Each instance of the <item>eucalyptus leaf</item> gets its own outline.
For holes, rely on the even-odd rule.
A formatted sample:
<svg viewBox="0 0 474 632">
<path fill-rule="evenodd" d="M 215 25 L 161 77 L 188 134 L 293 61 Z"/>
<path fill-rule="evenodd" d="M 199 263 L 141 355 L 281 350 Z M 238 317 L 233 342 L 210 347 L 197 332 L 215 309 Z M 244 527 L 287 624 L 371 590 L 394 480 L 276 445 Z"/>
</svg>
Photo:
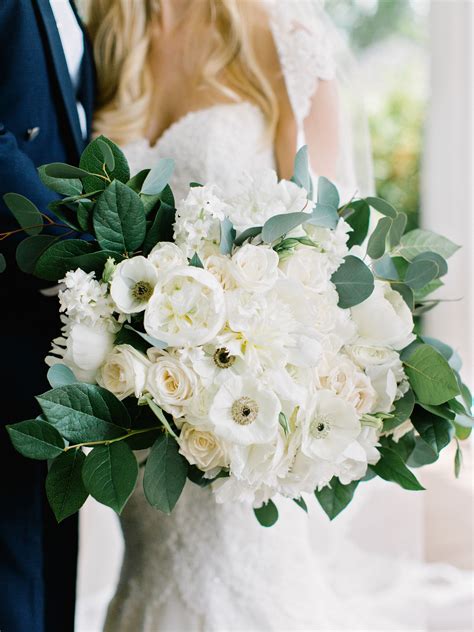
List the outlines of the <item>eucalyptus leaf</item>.
<svg viewBox="0 0 474 632">
<path fill-rule="evenodd" d="M 435 263 L 438 267 L 439 271 L 438 272 L 437 278 L 446 275 L 448 271 L 448 265 L 444 257 L 434 252 L 424 252 L 417 256 L 412 260 L 412 264 L 418 261 L 431 261 Z"/>
<path fill-rule="evenodd" d="M 399 250 L 400 255 L 410 260 L 414 259 L 419 254 L 427 252 L 434 252 L 440 255 L 446 260 L 460 248 L 447 238 L 427 230 L 419 229 L 415 229 L 405 234 L 400 241 Z"/>
<path fill-rule="evenodd" d="M 360 258 L 348 254 L 344 259 L 343 264 L 332 274 L 331 281 L 335 284 L 339 299 L 338 306 L 344 309 L 353 307 L 361 303 L 365 300 L 372 294 L 374 287 L 374 278 L 370 270 Z"/>
<path fill-rule="evenodd" d="M 115 165 L 115 158 L 111 148 L 109 144 L 105 142 L 102 138 L 98 138 L 97 141 L 98 146 L 99 146 L 103 156 L 106 168 L 109 173 L 113 172 Z"/>
<path fill-rule="evenodd" d="M 394 482 L 398 484 L 403 488 L 409 490 L 423 490 L 423 488 L 413 473 L 408 469 L 400 456 L 395 452 L 388 448 L 380 447 L 378 449 L 381 455 L 380 460 L 374 465 L 369 466 L 379 477 L 385 480 Z"/>
<path fill-rule="evenodd" d="M 38 420 L 27 420 L 11 425 L 6 426 L 9 435 L 13 445 L 18 452 L 24 456 L 33 459 L 41 460 L 52 459 L 62 453 L 64 446 L 64 442 L 59 432 L 51 424 Z"/>
<path fill-rule="evenodd" d="M 262 232 L 262 226 L 252 227 L 245 230 L 236 237 L 234 241 L 234 246 L 240 246 L 247 240 L 257 236 Z"/>
<path fill-rule="evenodd" d="M 317 202 L 322 205 L 331 207 L 337 210 L 339 205 L 339 194 L 337 189 L 335 185 L 329 180 L 323 176 L 318 177 L 318 183 Z"/>
<path fill-rule="evenodd" d="M 339 220 L 339 216 L 336 208 L 327 204 L 323 204 L 318 201 L 315 206 L 305 223 L 311 224 L 317 226 L 335 229 Z"/>
<path fill-rule="evenodd" d="M 52 463 L 47 475 L 45 485 L 47 498 L 58 523 L 77 512 L 81 508 L 88 496 L 82 478 L 82 470 L 85 459 L 84 453 L 80 450 L 69 450 L 56 458 Z"/>
<path fill-rule="evenodd" d="M 71 180 L 81 179 L 86 177 L 90 174 L 85 169 L 77 167 L 63 163 L 51 163 L 44 166 L 44 171 L 45 175 L 51 178 L 56 178 L 62 180 L 67 179 Z"/>
<path fill-rule="evenodd" d="M 20 270 L 26 273 L 30 274 L 34 272 L 36 264 L 41 255 L 53 244 L 59 240 L 59 236 L 45 235 L 35 235 L 22 240 L 19 243 L 16 250 L 16 261 Z"/>
<path fill-rule="evenodd" d="M 344 219 L 353 229 L 349 234 L 348 247 L 350 248 L 355 245 L 361 245 L 365 240 L 368 234 L 370 218 L 370 206 L 363 200 L 356 200 L 351 202 L 347 205 L 347 209 L 351 209 L 354 211 Z"/>
<path fill-rule="evenodd" d="M 74 374 L 70 368 L 63 364 L 55 364 L 50 367 L 47 373 L 47 377 L 48 381 L 52 388 L 73 384 L 78 382 Z"/>
<path fill-rule="evenodd" d="M 254 512 L 257 519 L 260 524 L 265 527 L 270 527 L 274 525 L 277 521 L 279 516 L 277 507 L 271 499 L 270 499 L 259 508 L 254 508 Z"/>
<path fill-rule="evenodd" d="M 439 273 L 439 267 L 434 261 L 422 259 L 416 259 L 409 265 L 404 279 L 406 284 L 413 290 L 421 289 L 436 278 Z"/>
<path fill-rule="evenodd" d="M 344 510 L 351 501 L 359 481 L 355 481 L 346 485 L 342 484 L 337 477 L 333 477 L 328 485 L 319 490 L 315 490 L 315 497 L 331 521 Z"/>
<path fill-rule="evenodd" d="M 37 235 L 43 230 L 43 219 L 40 212 L 35 204 L 22 195 L 15 193 L 6 193 L 3 197 L 4 202 L 15 218 L 18 223 L 25 233 L 32 236 Z"/>
<path fill-rule="evenodd" d="M 454 373 L 448 363 L 438 351 L 429 345 L 422 344 L 416 347 L 409 357 L 404 361 L 405 371 L 412 387 L 418 400 L 423 403 L 437 405 L 445 402 L 459 394 L 459 387 Z"/>
<path fill-rule="evenodd" d="M 397 283 L 399 282 L 391 284 L 392 289 L 398 292 L 402 297 L 409 309 L 413 312 L 414 308 L 414 294 L 412 289 L 407 285 L 403 283 Z"/>
<path fill-rule="evenodd" d="M 171 513 L 179 498 L 186 482 L 188 467 L 187 461 L 179 452 L 179 446 L 169 434 L 165 433 L 158 438 L 152 447 L 146 463 L 143 483 L 145 496 L 152 506 L 167 514 Z"/>
<path fill-rule="evenodd" d="M 46 172 L 46 165 L 42 165 L 37 169 L 39 177 L 45 186 L 59 194 L 65 196 L 74 196 L 82 194 L 83 190 L 81 179 L 72 178 L 64 179 L 48 176 Z"/>
<path fill-rule="evenodd" d="M 395 248 L 399 243 L 405 231 L 407 223 L 407 217 L 406 213 L 397 213 L 396 217 L 393 220 L 392 225 L 390 229 L 389 236 L 389 243 L 391 249 Z"/>
<path fill-rule="evenodd" d="M 156 195 L 161 193 L 170 180 L 174 170 L 174 161 L 168 158 L 164 158 L 159 160 L 157 164 L 152 168 L 146 177 L 142 186 L 141 193 L 149 195 Z"/>
<path fill-rule="evenodd" d="M 127 160 L 120 148 L 109 139 L 104 136 L 99 136 L 91 142 L 85 149 L 81 156 L 79 166 L 91 174 L 93 174 L 83 179 L 84 190 L 88 192 L 105 189 L 108 185 L 109 181 L 105 176 L 103 167 L 104 159 L 101 142 L 108 144 L 114 157 L 115 162 L 114 169 L 108 175 L 110 180 L 118 180 L 123 183 L 127 183 L 130 178 L 130 172 Z"/>
<path fill-rule="evenodd" d="M 375 197 L 368 197 L 364 199 L 369 205 L 380 213 L 384 215 L 393 219 L 397 218 L 397 212 L 394 207 L 385 200 L 381 198 Z"/>
<path fill-rule="evenodd" d="M 194 253 L 193 257 L 190 259 L 189 264 L 191 266 L 200 268 L 204 268 L 203 264 L 198 254 L 196 253 Z"/>
<path fill-rule="evenodd" d="M 296 184 L 306 190 L 310 199 L 312 196 L 312 182 L 309 170 L 308 153 L 307 145 L 303 146 L 297 151 L 294 162 L 294 173 L 292 179 Z"/>
<path fill-rule="evenodd" d="M 233 242 L 236 236 L 236 232 L 231 221 L 227 217 L 221 221 L 220 226 L 220 253 L 226 255 L 230 255 L 232 250 Z"/>
<path fill-rule="evenodd" d="M 386 243 L 388 234 L 392 226 L 392 219 L 389 217 L 381 217 L 378 222 L 369 239 L 367 246 L 367 254 L 373 259 L 379 259 L 384 255 L 386 248 Z"/>
<path fill-rule="evenodd" d="M 373 269 L 377 277 L 387 280 L 399 280 L 399 275 L 396 267 L 392 259 L 389 254 L 386 254 L 374 262 Z"/>
<path fill-rule="evenodd" d="M 301 212 L 293 212 L 295 213 L 280 214 L 272 217 L 267 220 L 263 226 L 262 231 L 262 240 L 266 243 L 270 244 L 285 235 L 292 230 L 308 220 L 311 216 L 307 213 Z"/>
</svg>

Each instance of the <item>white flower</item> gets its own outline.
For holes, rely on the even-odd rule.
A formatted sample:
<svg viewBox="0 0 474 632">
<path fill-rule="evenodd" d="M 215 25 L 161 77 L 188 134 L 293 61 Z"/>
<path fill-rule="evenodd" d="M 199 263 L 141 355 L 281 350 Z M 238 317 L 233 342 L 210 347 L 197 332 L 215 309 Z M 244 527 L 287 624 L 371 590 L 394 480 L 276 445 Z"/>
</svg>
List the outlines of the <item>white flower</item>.
<svg viewBox="0 0 474 632">
<path fill-rule="evenodd" d="M 133 347 L 127 344 L 115 346 L 107 357 L 99 372 L 98 381 L 99 384 L 114 394 L 117 398 L 121 400 L 133 394 L 137 399 L 141 396 L 145 386 L 147 368 L 150 364 L 147 358 Z"/>
<path fill-rule="evenodd" d="M 164 274 L 170 270 L 179 266 L 187 265 L 187 259 L 183 251 L 175 244 L 171 242 L 160 242 L 155 246 L 147 257 L 150 263 L 152 263 L 160 275 Z"/>
<path fill-rule="evenodd" d="M 314 247 L 300 246 L 289 256 L 283 259 L 280 263 L 280 268 L 288 278 L 300 282 L 306 288 L 319 292 L 324 292 L 328 289 L 332 270 L 331 262 L 328 256 L 324 253 L 318 252 Z"/>
<path fill-rule="evenodd" d="M 82 321 L 88 324 L 95 325 L 99 319 L 112 318 L 113 308 L 113 304 L 108 293 L 108 284 L 97 281 L 94 277 L 94 272 L 87 273 L 79 268 L 75 270 L 67 272 L 65 278 L 60 281 L 66 286 L 59 291 L 60 312 L 64 312 L 76 321 Z"/>
<path fill-rule="evenodd" d="M 228 208 L 227 204 L 217 195 L 218 191 L 216 185 L 207 185 L 200 187 L 192 187 L 189 192 L 187 198 L 178 204 L 174 229 L 174 238 L 177 246 L 181 248 L 189 259 L 197 252 L 201 258 L 219 252 L 221 222 L 227 214 Z"/>
<path fill-rule="evenodd" d="M 83 382 L 94 383 L 99 369 L 112 349 L 115 335 L 102 320 L 94 325 L 86 325 L 80 322 L 67 321 L 64 330 L 65 336 L 54 339 L 51 352 L 54 355 L 46 357 L 46 363 L 50 366 L 60 363 L 64 364 L 70 368 L 78 380 Z"/>
<path fill-rule="evenodd" d="M 202 345 L 213 339 L 224 325 L 225 319 L 224 291 L 216 279 L 208 272 L 202 269 L 190 266 L 185 266 L 169 272 L 155 289 L 154 293 L 146 308 L 144 322 L 144 327 L 148 334 L 165 342 L 170 346 Z"/>
<path fill-rule="evenodd" d="M 203 472 L 208 472 L 221 467 L 226 467 L 228 464 L 224 446 L 212 432 L 200 429 L 185 422 L 181 429 L 178 441 L 180 448 L 180 453 L 187 459 L 190 464 L 195 465 Z"/>
<path fill-rule="evenodd" d="M 302 452 L 309 457 L 318 457 L 329 460 L 336 459 L 359 434 L 361 427 L 355 408 L 350 404 L 330 391 L 324 390 L 315 393 L 310 399 L 307 405 L 299 411 L 298 419 L 302 426 Z"/>
<path fill-rule="evenodd" d="M 309 237 L 326 253 L 331 264 L 331 273 L 335 271 L 340 265 L 343 259 L 348 253 L 347 242 L 349 238 L 348 233 L 353 229 L 344 219 L 340 218 L 335 230 L 316 226 L 309 224 L 304 224 L 304 228 Z"/>
<path fill-rule="evenodd" d="M 375 447 L 378 443 L 378 438 L 375 429 L 370 427 L 363 427 L 357 440 L 351 443 L 344 451 L 343 455 L 338 462 L 336 473 L 342 484 L 346 485 L 354 481 L 363 478 L 367 472 L 368 464 L 376 464 L 381 455 Z"/>
<path fill-rule="evenodd" d="M 229 257 L 221 254 L 215 254 L 206 258 L 203 263 L 204 269 L 214 276 L 218 281 L 225 291 L 231 290 L 236 288 L 236 282 L 231 272 L 231 262 Z"/>
<path fill-rule="evenodd" d="M 209 411 L 209 419 L 213 426 L 215 434 L 232 443 L 247 445 L 265 443 L 271 441 L 276 435 L 279 425 L 278 418 L 281 408 L 279 400 L 272 391 L 262 388 L 257 380 L 250 378 L 232 377 L 221 386 L 214 398 Z"/>
<path fill-rule="evenodd" d="M 275 283 L 278 277 L 278 270 L 279 258 L 277 253 L 269 247 L 265 246 L 255 246 L 250 244 L 246 244 L 237 250 L 232 257 L 230 271 L 239 286 L 244 289 L 252 291 L 263 291 L 271 288 Z"/>
<path fill-rule="evenodd" d="M 154 265 L 142 256 L 137 256 L 120 262 L 117 266 L 112 279 L 110 290 L 111 295 L 116 305 L 118 310 L 126 314 L 131 314 L 140 312 L 144 310 L 153 293 L 153 291 L 158 279 L 158 274 Z"/>
<path fill-rule="evenodd" d="M 352 318 L 357 326 L 361 344 L 386 347 L 398 350 L 403 349 L 415 339 L 413 332 L 413 320 L 411 312 L 400 294 L 392 289 L 388 283 L 376 280 L 373 294 L 363 302 L 351 309 Z"/>
<path fill-rule="evenodd" d="M 196 378 L 192 371 L 173 355 L 167 352 L 154 349 L 150 349 L 148 353 L 152 363 L 148 370 L 146 387 L 158 405 L 166 411 L 176 417 L 182 417 L 185 413 L 185 408 L 193 396 L 197 383 Z"/>
</svg>

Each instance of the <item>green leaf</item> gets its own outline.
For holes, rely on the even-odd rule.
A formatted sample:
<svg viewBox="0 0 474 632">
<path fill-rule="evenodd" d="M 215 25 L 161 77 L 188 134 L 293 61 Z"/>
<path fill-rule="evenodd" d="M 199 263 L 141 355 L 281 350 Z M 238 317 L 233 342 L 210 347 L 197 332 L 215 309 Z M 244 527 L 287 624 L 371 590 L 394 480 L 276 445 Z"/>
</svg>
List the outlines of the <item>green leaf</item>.
<svg viewBox="0 0 474 632">
<path fill-rule="evenodd" d="M 389 432 L 400 425 L 405 421 L 409 419 L 414 407 L 415 399 L 413 391 L 411 389 L 407 391 L 403 397 L 394 402 L 394 410 L 389 413 L 394 416 L 392 418 L 384 419 L 383 424 L 383 432 Z"/>
<path fill-rule="evenodd" d="M 69 205 L 62 200 L 55 200 L 49 204 L 48 203 L 48 207 L 58 220 L 67 226 L 71 228 L 76 231 L 80 231 L 80 227 L 77 220 L 77 214 L 76 209 L 72 210 Z"/>
<path fill-rule="evenodd" d="M 0 255 L 0 273 L 3 273 L 6 269 L 7 266 L 5 257 L 1 252 Z"/>
<path fill-rule="evenodd" d="M 307 221 L 310 217 L 309 213 L 299 212 L 290 213 L 277 215 L 270 218 L 264 223 L 262 230 L 262 240 L 266 243 L 271 243 L 275 241 L 303 223 Z"/>
<path fill-rule="evenodd" d="M 41 255 L 53 244 L 58 241 L 59 237 L 50 235 L 35 235 L 22 240 L 19 243 L 16 250 L 16 262 L 21 271 L 31 274 L 34 272 L 36 264 Z"/>
<path fill-rule="evenodd" d="M 76 178 L 70 179 L 63 179 L 49 176 L 46 172 L 46 165 L 42 165 L 37 169 L 39 177 L 45 186 L 59 194 L 65 196 L 74 196 L 82 194 L 83 188 L 81 180 Z"/>
<path fill-rule="evenodd" d="M 330 520 L 332 520 L 344 510 L 351 501 L 359 481 L 355 481 L 344 486 L 337 477 L 333 477 L 327 486 L 324 487 L 320 490 L 315 490 L 315 496 L 318 501 Z"/>
<path fill-rule="evenodd" d="M 422 490 L 424 489 L 412 472 L 408 469 L 400 456 L 395 452 L 388 448 L 380 447 L 379 450 L 381 457 L 377 464 L 369 466 L 378 476 L 385 480 L 398 483 L 403 488 L 409 490 Z"/>
<path fill-rule="evenodd" d="M 158 242 L 165 241 L 173 241 L 173 226 L 175 219 L 175 209 L 162 201 L 159 208 L 157 211 L 152 223 L 148 226 L 145 240 L 143 246 L 143 251 L 146 256 Z"/>
<path fill-rule="evenodd" d="M 461 449 L 458 443 L 457 445 L 455 455 L 454 464 L 454 468 L 455 478 L 459 478 L 462 466 L 463 461 L 463 457 Z"/>
<path fill-rule="evenodd" d="M 391 280 L 395 281 L 399 279 L 399 275 L 396 267 L 392 259 L 389 254 L 386 254 L 374 262 L 373 269 L 377 277 L 387 280 Z"/>
<path fill-rule="evenodd" d="M 108 445 L 96 446 L 86 457 L 82 471 L 82 477 L 86 490 L 99 502 L 110 507 L 120 514 L 128 499 L 134 490 L 138 475 L 138 464 L 135 456 L 130 447 L 123 442 L 115 442 Z"/>
<path fill-rule="evenodd" d="M 48 369 L 47 376 L 48 381 L 52 388 L 54 388 L 71 384 L 77 383 L 78 381 L 70 368 L 62 364 L 55 364 Z"/>
<path fill-rule="evenodd" d="M 80 167 L 90 173 L 99 175 L 90 175 L 83 179 L 84 189 L 87 192 L 105 189 L 109 182 L 102 177 L 105 176 L 103 168 L 104 161 L 104 157 L 100 141 L 108 144 L 114 157 L 115 163 L 114 169 L 109 173 L 110 179 L 116 179 L 125 184 L 130 178 L 130 172 L 128 163 L 122 151 L 109 139 L 104 136 L 99 136 L 86 147 L 80 159 Z"/>
<path fill-rule="evenodd" d="M 429 345 L 422 344 L 416 347 L 414 351 L 404 363 L 407 376 L 418 400 L 423 403 L 436 405 L 441 404 L 459 394 L 459 387 L 454 372 L 445 359 L 438 351 Z"/>
<path fill-rule="evenodd" d="M 58 523 L 77 512 L 81 508 L 88 496 L 82 478 L 82 469 L 85 459 L 84 453 L 80 450 L 69 450 L 56 458 L 52 463 L 47 475 L 45 485 L 48 501 L 54 513 Z"/>
<path fill-rule="evenodd" d="M 425 252 L 416 256 L 412 261 L 412 265 L 419 261 L 430 261 L 436 264 L 438 268 L 437 278 L 446 275 L 448 271 L 448 265 L 446 261 L 442 256 L 437 253 L 433 252 Z"/>
<path fill-rule="evenodd" d="M 379 259 L 385 254 L 387 236 L 392 226 L 392 219 L 389 217 L 382 217 L 377 223 L 377 224 L 369 239 L 367 246 L 367 254 L 373 259 Z"/>
<path fill-rule="evenodd" d="M 405 464 L 415 448 L 415 437 L 414 430 L 410 430 L 396 441 L 394 441 L 392 437 L 381 437 L 380 442 L 382 446 L 390 449 L 398 454 Z"/>
<path fill-rule="evenodd" d="M 369 228 L 370 216 L 370 206 L 363 200 L 355 200 L 347 205 L 347 209 L 351 209 L 354 211 L 344 219 L 353 229 L 349 234 L 348 247 L 350 248 L 355 245 L 360 245 L 363 243 L 367 236 Z"/>
<path fill-rule="evenodd" d="M 384 215 L 393 219 L 397 218 L 397 212 L 394 207 L 385 200 L 377 197 L 368 197 L 364 199 L 369 205 L 380 213 Z"/>
<path fill-rule="evenodd" d="M 82 231 L 90 233 L 93 233 L 93 229 L 91 219 L 91 212 L 93 208 L 94 204 L 91 200 L 84 199 L 77 203 L 77 221 Z"/>
<path fill-rule="evenodd" d="M 58 431 L 48 423 L 38 420 L 27 420 L 11 425 L 6 426 L 9 435 L 13 445 L 18 452 L 24 456 L 33 459 L 41 460 L 52 459 L 62 453 L 64 446 L 64 442 Z"/>
<path fill-rule="evenodd" d="M 403 283 L 397 283 L 399 282 L 391 284 L 392 289 L 398 292 L 402 297 L 409 309 L 413 312 L 414 308 L 414 297 L 413 290 L 407 285 Z"/>
<path fill-rule="evenodd" d="M 290 431 L 288 420 L 285 414 L 281 411 L 279 414 L 279 423 L 285 434 L 286 435 L 288 435 Z"/>
<path fill-rule="evenodd" d="M 352 255 L 344 257 L 344 261 L 338 269 L 332 274 L 331 281 L 335 284 L 339 297 L 338 306 L 344 309 L 352 307 L 361 303 L 365 300 L 372 294 L 374 287 L 374 279 L 372 273 L 362 260 Z"/>
<path fill-rule="evenodd" d="M 391 249 L 395 248 L 400 242 L 406 228 L 407 222 L 407 215 L 404 213 L 397 213 L 397 216 L 393 220 L 391 228 L 389 234 L 389 243 Z"/>
<path fill-rule="evenodd" d="M 92 253 L 97 249 L 97 245 L 80 239 L 70 239 L 51 244 L 39 257 L 34 268 L 34 274 L 39 277 L 50 281 L 57 281 L 65 276 L 66 271 L 79 267 L 78 260 L 80 256 Z"/>
<path fill-rule="evenodd" d="M 129 428 L 131 423 L 128 411 L 123 404 L 110 392 L 96 385 L 82 383 L 78 383 L 55 388 L 41 395 L 36 398 L 47 420 L 70 442 L 77 443 L 105 440 L 116 438 L 125 434 L 124 428 Z"/>
<path fill-rule="evenodd" d="M 44 171 L 45 175 L 51 178 L 55 178 L 61 180 L 67 179 L 71 180 L 81 179 L 86 177 L 90 174 L 85 169 L 77 167 L 63 163 L 51 163 L 44 166 Z"/>
<path fill-rule="evenodd" d="M 323 176 L 318 177 L 318 189 L 317 202 L 322 205 L 332 207 L 337 211 L 339 204 L 339 195 L 338 191 L 336 187 L 333 183 Z"/>
<path fill-rule="evenodd" d="M 231 221 L 226 217 L 220 224 L 220 253 L 226 255 L 230 255 L 235 237 L 236 236 L 236 232 Z"/>
<path fill-rule="evenodd" d="M 419 254 L 427 252 L 434 252 L 440 255 L 446 260 L 460 248 L 448 239 L 442 236 L 427 230 L 419 229 L 414 229 L 403 236 L 400 242 L 399 250 L 399 254 L 409 260 L 413 259 Z"/>
<path fill-rule="evenodd" d="M 262 232 L 262 226 L 252 227 L 245 230 L 241 233 L 239 235 L 234 241 L 234 245 L 238 247 L 242 245 L 247 239 L 250 239 L 258 235 Z"/>
<path fill-rule="evenodd" d="M 43 219 L 36 205 L 25 197 L 15 193 L 6 193 L 3 197 L 4 202 L 13 215 L 20 226 L 28 235 L 38 235 L 43 230 Z"/>
<path fill-rule="evenodd" d="M 145 333 L 139 331 L 135 329 L 129 325 L 125 324 L 124 327 L 127 329 L 132 331 L 139 336 L 144 340 L 150 345 L 159 349 L 165 349 L 168 347 L 167 343 Z"/>
<path fill-rule="evenodd" d="M 427 336 L 422 336 L 421 338 L 425 344 L 427 344 L 433 347 L 439 351 L 448 362 L 453 354 L 453 350 L 450 346 L 435 338 Z"/>
<path fill-rule="evenodd" d="M 254 508 L 254 512 L 257 519 L 260 524 L 265 527 L 270 527 L 274 525 L 277 521 L 279 516 L 277 507 L 271 499 L 270 499 L 259 508 Z"/>
<path fill-rule="evenodd" d="M 136 193 L 140 193 L 143 183 L 150 171 L 150 169 L 143 169 L 129 180 L 126 183 L 127 186 L 133 189 Z"/>
<path fill-rule="evenodd" d="M 308 513 L 308 509 L 307 505 L 305 501 L 302 497 L 298 497 L 300 498 L 294 498 L 293 501 L 306 513 Z"/>
<path fill-rule="evenodd" d="M 159 160 L 157 164 L 152 168 L 146 177 L 142 186 L 141 191 L 143 194 L 152 195 L 157 195 L 161 193 L 170 180 L 174 170 L 174 161 L 168 158 L 164 158 Z"/>
<path fill-rule="evenodd" d="M 186 481 L 188 466 L 186 459 L 179 452 L 179 446 L 169 434 L 165 433 L 158 438 L 150 451 L 144 473 L 144 493 L 150 505 L 168 514 L 172 511 L 180 496 Z"/>
<path fill-rule="evenodd" d="M 405 278 L 405 282 L 411 289 L 416 290 L 424 287 L 438 276 L 439 268 L 435 261 L 415 259 L 408 267 Z"/>
<path fill-rule="evenodd" d="M 303 146 L 297 151 L 294 162 L 294 173 L 291 180 L 296 184 L 306 190 L 310 199 L 312 196 L 312 182 L 309 170 L 308 153 L 307 145 Z"/>
<path fill-rule="evenodd" d="M 93 223 L 96 236 L 99 243 L 103 249 L 119 253 L 127 253 L 132 252 L 140 247 L 144 241 L 146 230 L 146 223 L 143 205 L 139 197 L 134 191 L 118 180 L 114 180 L 100 196 L 95 207 L 93 217 Z"/>
<path fill-rule="evenodd" d="M 106 168 L 109 173 L 112 173 L 115 167 L 115 158 L 110 145 L 106 143 L 103 139 L 99 138 L 97 140 L 98 147 L 99 146 L 103 156 Z"/>
<path fill-rule="evenodd" d="M 416 468 L 431 464 L 438 460 L 439 456 L 422 438 L 417 436 L 415 439 L 415 445 L 407 460 L 407 465 L 413 468 Z"/>
<path fill-rule="evenodd" d="M 414 412 L 411 417 L 412 423 L 423 441 L 428 444 L 433 451 L 437 454 L 445 447 L 449 444 L 454 434 L 454 430 L 453 426 L 448 420 L 434 415 L 420 407 L 416 407 Z"/>
<path fill-rule="evenodd" d="M 307 218 L 305 222 L 312 225 L 334 229 L 335 229 L 339 220 L 339 216 L 336 208 L 332 206 L 322 204 L 317 202 L 310 215 L 306 214 Z"/>
<path fill-rule="evenodd" d="M 200 268 L 204 268 L 203 264 L 200 258 L 197 253 L 194 253 L 193 257 L 190 259 L 189 264 L 191 266 Z"/>
</svg>

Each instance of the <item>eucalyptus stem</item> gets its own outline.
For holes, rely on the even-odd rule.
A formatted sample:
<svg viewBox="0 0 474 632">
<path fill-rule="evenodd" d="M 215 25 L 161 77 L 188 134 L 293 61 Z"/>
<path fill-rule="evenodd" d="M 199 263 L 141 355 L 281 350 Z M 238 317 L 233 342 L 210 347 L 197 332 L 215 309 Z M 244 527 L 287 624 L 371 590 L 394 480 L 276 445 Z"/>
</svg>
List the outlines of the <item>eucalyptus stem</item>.
<svg viewBox="0 0 474 632">
<path fill-rule="evenodd" d="M 128 431 L 127 434 L 111 439 L 85 442 L 76 444 L 70 445 L 64 448 L 63 451 L 66 452 L 72 449 L 76 449 L 82 447 L 91 447 L 97 445 L 108 445 L 128 438 L 132 436 L 149 432 L 154 430 L 158 430 L 162 429 L 162 425 Z"/>
</svg>

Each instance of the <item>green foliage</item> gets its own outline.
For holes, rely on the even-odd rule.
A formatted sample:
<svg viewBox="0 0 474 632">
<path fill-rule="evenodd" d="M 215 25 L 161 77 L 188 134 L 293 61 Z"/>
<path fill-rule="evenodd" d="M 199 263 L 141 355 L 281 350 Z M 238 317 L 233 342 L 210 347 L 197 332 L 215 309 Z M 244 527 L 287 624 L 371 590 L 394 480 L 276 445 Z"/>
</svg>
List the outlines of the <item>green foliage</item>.
<svg viewBox="0 0 474 632">
<path fill-rule="evenodd" d="M 365 200 L 354 200 L 345 207 L 345 214 L 344 212 L 345 221 L 354 229 L 349 234 L 348 246 L 349 248 L 355 245 L 361 245 L 367 237 L 370 219 L 370 208 Z M 346 217 L 346 213 L 350 213 Z"/>
<path fill-rule="evenodd" d="M 82 470 L 85 459 L 85 456 L 81 450 L 73 449 L 65 452 L 56 458 L 52 463 L 46 479 L 46 494 L 50 505 L 58 523 L 77 512 L 81 508 L 88 496 L 88 492 L 85 488 L 82 478 Z"/>
<path fill-rule="evenodd" d="M 405 395 L 394 403 L 394 410 L 390 413 L 392 417 L 383 420 L 383 429 L 385 433 L 391 431 L 408 419 L 412 413 L 415 403 L 415 399 L 413 391 L 410 388 Z"/>
<path fill-rule="evenodd" d="M 41 460 L 50 459 L 54 458 L 63 452 L 64 442 L 58 431 L 48 423 L 38 420 L 27 420 L 6 427 L 13 445 L 17 451 L 24 456 L 29 458 Z"/>
<path fill-rule="evenodd" d="M 77 178 L 73 178 L 63 179 L 49 176 L 46 172 L 46 165 L 38 167 L 38 175 L 45 186 L 59 194 L 65 196 L 74 196 L 82 194 L 83 188 L 81 180 Z"/>
<path fill-rule="evenodd" d="M 35 235 L 22 240 L 18 245 L 16 251 L 16 261 L 19 269 L 26 273 L 34 273 L 37 262 L 43 253 L 52 245 L 59 240 L 59 237 L 50 235 Z"/>
<path fill-rule="evenodd" d="M 308 513 L 308 509 L 307 505 L 305 501 L 302 497 L 298 497 L 300 498 L 294 498 L 293 501 L 294 502 L 306 513 Z"/>
<path fill-rule="evenodd" d="M 379 450 L 381 457 L 377 464 L 369 466 L 377 475 L 385 480 L 395 482 L 405 489 L 410 490 L 422 490 L 424 489 L 410 470 L 406 466 L 401 456 L 391 449 L 382 447 Z"/>
<path fill-rule="evenodd" d="M 405 234 L 401 239 L 398 251 L 400 255 L 409 260 L 412 260 L 419 255 L 429 252 L 433 252 L 446 259 L 453 255 L 460 247 L 445 237 L 427 230 L 415 229 Z"/>
<path fill-rule="evenodd" d="M 335 284 L 339 297 L 338 306 L 344 309 L 352 307 L 364 301 L 372 294 L 374 287 L 374 278 L 370 270 L 360 258 L 351 255 L 344 257 L 344 261 L 332 276 L 331 281 Z"/>
<path fill-rule="evenodd" d="M 254 512 L 257 519 L 260 524 L 265 527 L 270 527 L 274 525 L 277 521 L 279 516 L 277 507 L 271 499 L 270 499 L 259 508 L 254 508 Z"/>
<path fill-rule="evenodd" d="M 148 195 L 159 195 L 164 189 L 169 182 L 174 170 L 174 162 L 172 159 L 164 158 L 159 160 L 157 164 L 150 170 L 143 183 L 141 190 L 142 193 Z"/>
<path fill-rule="evenodd" d="M 62 364 L 55 364 L 48 369 L 47 376 L 48 381 L 52 388 L 54 388 L 71 384 L 77 383 L 78 381 L 73 373 L 70 368 Z"/>
<path fill-rule="evenodd" d="M 43 225 L 42 215 L 33 202 L 32 202 L 25 197 L 15 193 L 6 193 L 3 197 L 4 202 L 19 224 L 28 235 L 37 235 L 42 231 Z"/>
<path fill-rule="evenodd" d="M 380 259 L 385 254 L 387 237 L 392 227 L 392 219 L 389 217 L 382 217 L 378 222 L 368 241 L 367 248 L 367 254 L 373 259 Z"/>
<path fill-rule="evenodd" d="M 433 346 L 422 344 L 417 346 L 407 359 L 404 359 L 405 371 L 418 400 L 422 403 L 437 405 L 445 402 L 459 394 L 459 388 L 455 374 L 443 356 Z"/>
<path fill-rule="evenodd" d="M 82 178 L 85 192 L 95 191 L 104 189 L 112 180 L 116 179 L 125 184 L 130 178 L 130 173 L 128 163 L 123 153 L 114 143 L 104 136 L 99 136 L 88 145 L 82 154 L 79 165 L 81 169 L 85 170 L 91 174 L 98 174 Z M 103 148 L 103 143 L 109 145 L 114 158 L 114 168 L 111 170 L 107 170 Z"/>
<path fill-rule="evenodd" d="M 331 521 L 351 502 L 359 481 L 355 481 L 344 486 L 337 477 L 333 477 L 329 483 L 329 485 L 324 487 L 320 490 L 316 490 L 315 493 L 316 498 Z"/>
<path fill-rule="evenodd" d="M 1 252 L 0 255 L 0 273 L 3 273 L 6 269 L 7 266 L 5 257 Z"/>
<path fill-rule="evenodd" d="M 291 180 L 299 186 L 306 190 L 309 198 L 312 198 L 313 192 L 312 187 L 313 189 L 312 181 L 309 170 L 308 153 L 307 146 L 303 146 L 298 151 L 295 157 L 294 164 L 294 173 Z"/>
<path fill-rule="evenodd" d="M 178 445 L 174 439 L 166 433 L 158 437 L 151 450 L 146 463 L 144 477 L 144 493 L 149 503 L 154 507 L 167 514 L 171 513 L 179 498 L 186 482 L 188 466 L 186 459 L 180 454 Z"/>
<path fill-rule="evenodd" d="M 417 406 L 411 416 L 411 420 L 421 439 L 432 449 L 434 453 L 438 455 L 441 450 L 449 444 L 454 434 L 454 427 L 448 420 L 434 415 L 422 408 Z"/>
<path fill-rule="evenodd" d="M 232 250 L 233 242 L 236 236 L 236 232 L 231 221 L 227 217 L 220 223 L 220 253 L 226 255 L 230 255 Z"/>
</svg>

